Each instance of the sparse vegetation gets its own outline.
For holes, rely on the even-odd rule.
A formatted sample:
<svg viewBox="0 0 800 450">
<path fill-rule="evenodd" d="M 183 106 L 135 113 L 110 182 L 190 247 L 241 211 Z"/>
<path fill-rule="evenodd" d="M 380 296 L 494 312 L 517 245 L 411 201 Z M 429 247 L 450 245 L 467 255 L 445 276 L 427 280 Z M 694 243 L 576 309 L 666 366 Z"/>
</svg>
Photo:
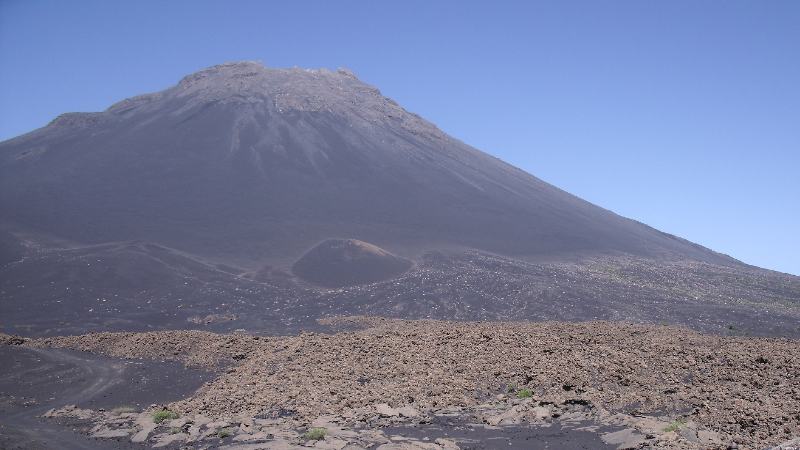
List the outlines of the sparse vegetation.
<svg viewBox="0 0 800 450">
<path fill-rule="evenodd" d="M 130 413 L 136 412 L 136 408 L 126 405 L 122 405 L 124 406 L 119 406 L 112 409 L 111 412 L 115 414 L 119 414 Z"/>
<path fill-rule="evenodd" d="M 223 428 L 218 431 L 217 436 L 221 439 L 223 439 L 232 436 L 233 434 L 232 430 L 228 428 Z"/>
<path fill-rule="evenodd" d="M 308 430 L 302 437 L 306 440 L 322 440 L 325 436 L 328 431 L 324 428 L 315 427 Z"/>
<path fill-rule="evenodd" d="M 507 387 L 507 391 L 505 391 L 509 394 L 510 394 L 514 393 L 517 390 L 516 385 L 512 384 L 509 384 Z"/>
<path fill-rule="evenodd" d="M 526 388 L 523 388 L 516 393 L 517 397 L 521 399 L 526 398 L 531 398 L 533 395 L 532 391 Z"/>
<path fill-rule="evenodd" d="M 671 432 L 680 430 L 686 423 L 686 419 L 680 418 L 672 422 L 666 427 L 664 429 L 665 432 Z"/>
<path fill-rule="evenodd" d="M 171 420 L 176 419 L 180 416 L 175 412 L 171 411 L 167 409 L 162 409 L 164 410 L 157 411 L 153 413 L 153 421 L 158 424 L 166 420 Z"/>
</svg>

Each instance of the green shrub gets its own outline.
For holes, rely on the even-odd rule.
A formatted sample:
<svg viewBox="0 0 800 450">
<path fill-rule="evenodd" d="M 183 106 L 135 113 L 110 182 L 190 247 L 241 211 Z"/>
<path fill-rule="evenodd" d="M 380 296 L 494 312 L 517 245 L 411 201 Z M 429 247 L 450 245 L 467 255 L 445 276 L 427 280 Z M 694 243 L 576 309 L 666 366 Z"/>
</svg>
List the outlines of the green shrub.
<svg viewBox="0 0 800 450">
<path fill-rule="evenodd" d="M 527 398 L 531 398 L 533 395 L 532 391 L 526 388 L 523 388 L 517 392 L 517 397 L 521 399 Z"/>
<path fill-rule="evenodd" d="M 325 436 L 328 431 L 324 428 L 311 428 L 302 436 L 306 440 L 322 440 Z"/>
<path fill-rule="evenodd" d="M 218 431 L 217 435 L 220 439 L 224 439 L 225 438 L 233 435 L 233 433 L 230 429 L 226 428 L 223 428 Z"/>
<path fill-rule="evenodd" d="M 664 428 L 664 431 L 667 432 L 677 431 L 686 423 L 685 419 L 679 418 L 674 421 Z"/>
<path fill-rule="evenodd" d="M 180 416 L 178 414 L 172 411 L 166 409 L 162 409 L 164 410 L 157 411 L 153 413 L 153 421 L 158 424 L 166 420 L 171 420 L 176 419 Z"/>
</svg>

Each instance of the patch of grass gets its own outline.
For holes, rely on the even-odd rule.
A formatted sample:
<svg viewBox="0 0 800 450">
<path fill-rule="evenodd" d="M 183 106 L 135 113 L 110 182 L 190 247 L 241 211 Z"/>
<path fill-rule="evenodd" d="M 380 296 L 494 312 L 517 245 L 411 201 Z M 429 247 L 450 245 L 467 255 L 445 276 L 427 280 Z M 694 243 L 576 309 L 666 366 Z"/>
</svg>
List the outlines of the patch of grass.
<svg viewBox="0 0 800 450">
<path fill-rule="evenodd" d="M 170 434 L 178 434 L 182 432 L 182 429 L 178 427 L 171 427 L 169 431 Z"/>
<path fill-rule="evenodd" d="M 171 420 L 176 419 L 180 416 L 177 413 L 166 409 L 154 412 L 152 416 L 154 422 L 158 424 L 166 420 Z"/>
<path fill-rule="evenodd" d="M 680 418 L 672 422 L 666 427 L 664 429 L 665 432 L 671 432 L 680 430 L 686 423 L 686 419 Z"/>
<path fill-rule="evenodd" d="M 316 427 L 318 428 L 312 428 L 304 433 L 303 438 L 306 440 L 323 440 L 327 432 L 326 428 L 322 428 Z"/>
<path fill-rule="evenodd" d="M 515 385 L 511 384 L 510 383 L 507 387 L 507 393 L 510 394 L 514 393 L 516 390 L 517 389 Z"/>
<path fill-rule="evenodd" d="M 228 428 L 223 428 L 218 431 L 217 435 L 220 439 L 224 439 L 233 435 L 233 431 Z"/>
<path fill-rule="evenodd" d="M 533 395 L 532 391 L 526 388 L 523 388 L 517 392 L 516 397 L 522 399 L 527 398 L 531 398 Z"/>
<path fill-rule="evenodd" d="M 119 406 L 112 409 L 111 412 L 118 415 L 120 414 L 127 413 L 131 413 L 136 412 L 136 408 L 135 408 L 131 406 L 123 405 L 124 406 Z"/>
</svg>

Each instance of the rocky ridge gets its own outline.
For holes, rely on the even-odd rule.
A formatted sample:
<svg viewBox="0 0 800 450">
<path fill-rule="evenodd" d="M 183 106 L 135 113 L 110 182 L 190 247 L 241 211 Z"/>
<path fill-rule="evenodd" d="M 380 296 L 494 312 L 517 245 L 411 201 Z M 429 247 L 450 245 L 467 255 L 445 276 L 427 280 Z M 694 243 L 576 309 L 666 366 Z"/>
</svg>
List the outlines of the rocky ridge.
<svg viewBox="0 0 800 450">
<path fill-rule="evenodd" d="M 406 321 L 371 318 L 342 318 L 329 321 L 331 326 L 362 329 L 332 334 L 305 333 L 294 337 L 265 337 L 187 332 L 137 333 L 106 333 L 32 340 L 23 345 L 67 347 L 119 356 L 178 360 L 211 367 L 224 367 L 223 374 L 188 398 L 168 406 L 182 414 L 200 414 L 210 417 L 262 417 L 287 412 L 296 420 L 309 421 L 328 414 L 351 419 L 350 425 L 360 422 L 359 414 L 386 403 L 390 408 L 412 407 L 423 415 L 450 408 L 479 412 L 481 405 L 503 403 L 491 407 L 493 414 L 478 414 L 485 423 L 520 423 L 544 414 L 540 408 L 581 408 L 582 417 L 604 420 L 619 414 L 675 423 L 676 430 L 691 422 L 696 435 L 681 448 L 697 448 L 700 432 L 724 443 L 753 448 L 775 445 L 800 434 L 800 348 L 795 340 L 713 336 L 671 327 L 598 322 L 578 323 L 529 323 Z M 661 435 L 646 431 L 638 433 L 656 443 Z M 531 399 L 521 406 L 514 395 L 522 392 Z"/>
<path fill-rule="evenodd" d="M 491 402 L 468 408 L 456 407 L 430 409 L 423 413 L 410 406 L 394 408 L 384 403 L 351 411 L 343 415 L 324 415 L 311 420 L 300 417 L 260 416 L 228 416 L 215 420 L 201 414 L 180 415 L 162 406 L 153 405 L 151 409 L 141 412 L 122 410 L 91 410 L 70 405 L 49 411 L 42 417 L 54 420 L 69 420 L 92 438 L 124 440 L 154 448 L 168 447 L 215 448 L 235 450 L 278 450 L 312 448 L 335 450 L 459 450 L 460 441 L 452 438 L 419 437 L 414 429 L 433 431 L 437 428 L 428 424 L 456 419 L 456 427 L 469 430 L 478 435 L 498 437 L 525 429 L 546 429 L 552 427 L 580 432 L 597 433 L 600 437 L 593 444 L 605 448 L 652 448 L 675 449 L 724 448 L 719 434 L 702 428 L 695 422 L 683 420 L 671 421 L 666 417 L 647 417 L 593 410 L 591 406 L 579 404 L 552 405 L 527 398 L 521 399 L 501 394 Z M 466 438 L 462 444 L 472 449 L 477 443 Z"/>
</svg>

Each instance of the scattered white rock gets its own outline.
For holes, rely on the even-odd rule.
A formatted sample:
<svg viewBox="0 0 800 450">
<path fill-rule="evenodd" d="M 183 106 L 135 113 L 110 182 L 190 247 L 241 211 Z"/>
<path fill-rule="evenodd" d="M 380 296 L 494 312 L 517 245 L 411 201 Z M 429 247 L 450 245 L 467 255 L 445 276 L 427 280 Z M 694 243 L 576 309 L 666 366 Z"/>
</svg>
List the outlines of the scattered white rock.
<svg viewBox="0 0 800 450">
<path fill-rule="evenodd" d="M 152 448 L 157 448 L 164 447 L 173 443 L 183 441 L 186 439 L 187 435 L 182 433 L 177 433 L 173 434 L 162 434 L 155 437 L 155 443 Z"/>
<path fill-rule="evenodd" d="M 375 412 L 382 416 L 387 417 L 396 417 L 400 415 L 399 411 L 391 407 L 385 403 L 375 404 L 374 407 Z"/>
<path fill-rule="evenodd" d="M 798 437 L 782 443 L 776 446 L 768 448 L 767 450 L 796 450 L 800 449 L 800 437 Z"/>
<path fill-rule="evenodd" d="M 91 437 L 98 438 L 117 438 L 126 437 L 130 434 L 132 430 L 128 429 L 107 429 L 98 431 L 91 434 Z"/>
<path fill-rule="evenodd" d="M 636 448 L 640 443 L 644 442 L 645 437 L 639 433 L 635 428 L 627 428 L 622 430 L 601 435 L 601 439 L 606 443 L 612 445 L 618 445 L 618 448 Z"/>
<path fill-rule="evenodd" d="M 400 416 L 410 418 L 416 418 L 420 416 L 420 412 L 416 409 L 410 406 L 404 406 L 396 409 Z"/>
</svg>

